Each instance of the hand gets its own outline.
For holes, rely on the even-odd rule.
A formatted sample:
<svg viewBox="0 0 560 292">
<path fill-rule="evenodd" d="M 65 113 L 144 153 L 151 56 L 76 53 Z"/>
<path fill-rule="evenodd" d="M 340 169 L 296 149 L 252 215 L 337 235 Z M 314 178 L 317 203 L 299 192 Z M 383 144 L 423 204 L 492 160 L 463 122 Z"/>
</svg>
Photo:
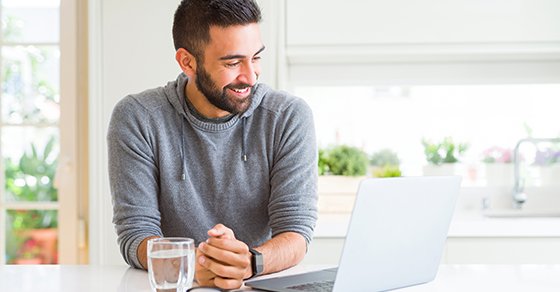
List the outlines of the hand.
<svg viewBox="0 0 560 292">
<path fill-rule="evenodd" d="M 199 264 L 199 260 L 198 260 L 202 254 L 198 248 L 196 249 L 195 266 L 195 279 L 198 284 L 198 285 L 202 286 L 215 287 L 214 280 L 216 276 L 215 274 L 205 267 Z"/>
<path fill-rule="evenodd" d="M 236 239 L 232 230 L 219 223 L 207 232 L 210 237 L 207 241 L 200 244 L 197 250 L 197 281 L 200 285 L 209 286 L 216 286 L 223 289 L 236 289 L 242 286 L 244 280 L 252 275 L 251 262 L 251 254 L 247 245 Z"/>
</svg>

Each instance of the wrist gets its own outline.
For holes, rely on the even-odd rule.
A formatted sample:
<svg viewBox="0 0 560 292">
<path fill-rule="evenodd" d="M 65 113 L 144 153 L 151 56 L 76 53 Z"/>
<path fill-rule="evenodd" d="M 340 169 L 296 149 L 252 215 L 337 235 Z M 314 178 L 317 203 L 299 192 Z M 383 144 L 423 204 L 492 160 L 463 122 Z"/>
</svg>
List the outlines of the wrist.
<svg viewBox="0 0 560 292">
<path fill-rule="evenodd" d="M 251 274 L 248 278 L 252 278 L 263 274 L 264 268 L 263 255 L 258 251 L 252 248 L 248 248 L 251 255 Z"/>
</svg>

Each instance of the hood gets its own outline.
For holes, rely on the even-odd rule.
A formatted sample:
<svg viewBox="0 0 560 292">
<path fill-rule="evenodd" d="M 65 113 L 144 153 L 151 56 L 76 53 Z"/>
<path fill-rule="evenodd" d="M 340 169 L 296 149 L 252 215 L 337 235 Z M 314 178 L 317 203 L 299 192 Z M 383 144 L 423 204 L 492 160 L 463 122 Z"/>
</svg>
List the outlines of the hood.
<svg viewBox="0 0 560 292">
<path fill-rule="evenodd" d="M 248 159 L 247 146 L 247 129 L 246 122 L 247 118 L 251 116 L 262 101 L 265 94 L 268 90 L 267 86 L 260 84 L 255 85 L 253 91 L 253 96 L 251 104 L 245 112 L 240 115 L 236 115 L 226 122 L 215 124 L 202 121 L 195 117 L 191 112 L 187 110 L 185 92 L 185 87 L 188 81 L 188 77 L 182 72 L 175 81 L 171 81 L 164 87 L 164 91 L 169 101 L 178 114 L 178 122 L 181 128 L 181 139 L 182 145 L 181 149 L 182 171 L 181 180 L 185 180 L 186 163 L 187 151 L 184 138 L 184 123 L 189 122 L 198 128 L 209 132 L 216 131 L 221 131 L 229 128 L 233 126 L 241 119 L 242 125 L 242 144 L 240 145 L 242 149 L 242 154 L 241 158 L 245 163 Z"/>
<path fill-rule="evenodd" d="M 186 84 L 187 86 L 188 78 L 184 73 L 180 73 L 175 81 L 171 81 L 163 88 L 169 101 L 178 113 L 186 118 L 188 118 L 187 110 L 185 104 L 185 93 L 184 91 Z M 265 94 L 268 90 L 268 87 L 265 85 L 257 83 L 254 87 L 253 92 L 253 96 L 251 104 L 247 110 L 239 116 L 233 118 L 231 119 L 236 121 L 240 118 L 245 118 L 251 116 L 254 112 L 261 102 Z"/>
</svg>

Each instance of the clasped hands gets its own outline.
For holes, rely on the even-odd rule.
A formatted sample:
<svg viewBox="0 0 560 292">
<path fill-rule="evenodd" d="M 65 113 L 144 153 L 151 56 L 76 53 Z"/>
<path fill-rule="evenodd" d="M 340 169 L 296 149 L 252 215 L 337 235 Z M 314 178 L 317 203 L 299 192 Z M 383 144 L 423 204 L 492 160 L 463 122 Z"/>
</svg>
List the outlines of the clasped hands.
<svg viewBox="0 0 560 292">
<path fill-rule="evenodd" d="M 232 230 L 221 224 L 218 224 L 208 231 L 208 241 L 200 243 L 196 251 L 196 268 L 195 276 L 197 283 L 201 286 L 207 286 L 218 287 L 224 289 L 236 289 L 242 286 L 243 280 L 252 276 L 251 261 L 251 254 L 247 245 L 243 242 L 236 239 Z"/>
</svg>

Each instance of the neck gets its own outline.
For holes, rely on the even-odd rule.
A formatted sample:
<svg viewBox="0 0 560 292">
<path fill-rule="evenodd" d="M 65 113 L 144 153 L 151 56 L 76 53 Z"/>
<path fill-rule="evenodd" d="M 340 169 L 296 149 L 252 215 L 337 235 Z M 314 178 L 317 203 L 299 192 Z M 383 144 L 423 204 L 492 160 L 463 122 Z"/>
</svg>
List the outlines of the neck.
<svg viewBox="0 0 560 292">
<path fill-rule="evenodd" d="M 230 113 L 218 108 L 209 102 L 205 95 L 199 91 L 195 83 L 189 80 L 185 88 L 185 95 L 189 102 L 193 105 L 197 112 L 204 116 L 204 117 L 212 119 L 217 118 L 221 118 L 230 115 Z"/>
</svg>

